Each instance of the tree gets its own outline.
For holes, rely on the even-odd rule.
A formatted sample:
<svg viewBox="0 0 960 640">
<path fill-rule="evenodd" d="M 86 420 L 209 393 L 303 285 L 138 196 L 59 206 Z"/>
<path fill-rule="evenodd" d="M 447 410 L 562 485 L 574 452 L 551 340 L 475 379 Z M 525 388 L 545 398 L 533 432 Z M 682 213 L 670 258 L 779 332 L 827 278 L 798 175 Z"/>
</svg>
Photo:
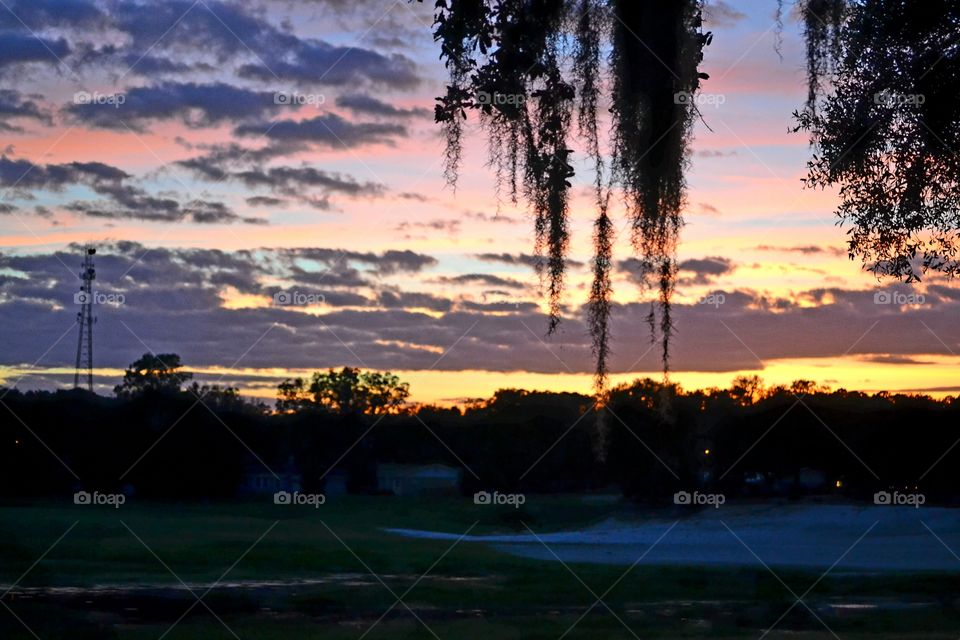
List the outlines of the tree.
<svg viewBox="0 0 960 640">
<path fill-rule="evenodd" d="M 137 360 L 129 365 L 125 371 L 122 383 L 114 388 L 115 394 L 120 397 L 132 397 L 142 395 L 146 393 L 171 392 L 177 392 L 181 390 L 181 385 L 192 378 L 193 374 L 182 370 L 182 365 L 180 356 L 176 354 L 159 354 L 145 353 Z"/>
<path fill-rule="evenodd" d="M 308 386 L 303 378 L 288 379 L 278 385 L 277 411 L 292 412 L 313 406 L 323 408 L 343 415 L 365 413 L 374 415 L 398 412 L 409 396 L 409 384 L 400 381 L 399 377 L 389 372 L 362 372 L 356 368 L 346 367 L 338 371 L 331 369 L 325 372 L 315 372 Z"/>
<path fill-rule="evenodd" d="M 300 377 L 293 379 L 286 379 L 278 385 L 276 407 L 277 411 L 284 413 L 296 412 L 310 405 L 312 400 L 307 390 L 305 380 Z"/>
<path fill-rule="evenodd" d="M 399 377 L 389 372 L 382 373 L 374 372 L 360 374 L 360 396 L 362 400 L 361 405 L 367 413 L 377 414 L 394 412 L 404 405 L 409 395 L 409 383 L 401 382 Z"/>
<path fill-rule="evenodd" d="M 874 274 L 915 281 L 928 271 L 960 276 L 960 263 L 957 259 L 960 207 L 960 105 L 955 97 L 960 76 L 960 54 L 956 43 L 960 19 L 960 5 L 946 0 L 907 2 L 900 0 L 806 0 L 800 4 L 807 35 L 809 94 L 807 107 L 795 115 L 799 128 L 808 132 L 815 151 L 808 165 L 806 184 L 812 187 L 839 187 L 840 203 L 837 213 L 842 223 L 850 223 L 848 246 L 851 259 L 859 257 Z"/>
<path fill-rule="evenodd" d="M 232 409 L 257 408 L 257 405 L 249 405 L 241 398 L 238 387 L 226 386 L 221 386 L 217 384 L 209 385 L 201 385 L 194 381 L 187 389 L 190 394 L 203 401 L 208 407 L 218 409 Z"/>
<path fill-rule="evenodd" d="M 755 374 L 751 376 L 737 376 L 732 383 L 729 392 L 731 397 L 739 404 L 743 406 L 748 406 L 752 404 L 763 395 L 763 382 L 761 378 Z"/>
</svg>

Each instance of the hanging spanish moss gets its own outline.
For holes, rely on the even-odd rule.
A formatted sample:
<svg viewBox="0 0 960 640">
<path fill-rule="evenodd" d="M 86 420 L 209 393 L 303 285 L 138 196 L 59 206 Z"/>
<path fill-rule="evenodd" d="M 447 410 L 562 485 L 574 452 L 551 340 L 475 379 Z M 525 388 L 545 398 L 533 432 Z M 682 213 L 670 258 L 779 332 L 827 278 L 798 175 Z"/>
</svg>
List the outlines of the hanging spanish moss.
<svg viewBox="0 0 960 640">
<path fill-rule="evenodd" d="M 514 203 L 520 195 L 533 212 L 535 248 L 542 258 L 541 275 L 546 284 L 549 304 L 548 334 L 556 330 L 561 320 L 564 278 L 569 239 L 569 194 L 574 173 L 570 139 L 574 113 L 578 132 L 594 168 L 595 206 L 593 280 L 587 316 L 596 364 L 595 384 L 602 391 L 608 373 L 612 253 L 615 226 L 609 212 L 612 191 L 619 188 L 630 224 L 632 245 L 643 269 L 642 278 L 658 291 L 651 338 L 661 340 L 664 371 L 668 371 L 669 345 L 673 330 L 670 307 L 677 270 L 675 252 L 682 221 L 689 140 L 696 109 L 693 97 L 705 75 L 697 71 L 711 34 L 702 32 L 700 0 L 617 0 L 437 0 L 434 33 L 451 78 L 445 95 L 437 99 L 436 120 L 443 125 L 447 141 L 446 178 L 454 184 L 462 151 L 461 138 L 468 110 L 477 113 L 490 142 L 490 161 L 498 181 L 498 195 L 507 192 Z M 600 133 L 599 103 L 610 102 L 609 160 L 605 160 Z"/>
<path fill-rule="evenodd" d="M 803 27 L 806 46 L 807 84 L 808 93 L 806 107 L 808 111 L 815 113 L 817 99 L 823 89 L 822 83 L 835 68 L 834 62 L 840 57 L 840 29 L 843 19 L 847 0 L 801 0 L 797 5 Z M 782 0 L 778 0 L 778 15 L 782 15 Z"/>
<path fill-rule="evenodd" d="M 670 339 L 673 333 L 670 306 L 676 270 L 675 251 L 681 227 L 686 185 L 684 176 L 687 163 L 690 134 L 696 110 L 693 97 L 704 74 L 697 73 L 704 46 L 709 43 L 710 34 L 701 34 L 700 4 L 693 2 L 634 2 L 630 0 L 615 0 L 612 6 L 619 19 L 614 26 L 612 62 L 613 167 L 617 182 L 624 189 L 634 248 L 647 277 L 659 288 L 659 321 L 654 318 L 656 310 L 651 310 L 650 324 L 659 329 L 664 369 L 668 368 Z M 664 25 L 674 25 L 673 31 Z"/>
</svg>

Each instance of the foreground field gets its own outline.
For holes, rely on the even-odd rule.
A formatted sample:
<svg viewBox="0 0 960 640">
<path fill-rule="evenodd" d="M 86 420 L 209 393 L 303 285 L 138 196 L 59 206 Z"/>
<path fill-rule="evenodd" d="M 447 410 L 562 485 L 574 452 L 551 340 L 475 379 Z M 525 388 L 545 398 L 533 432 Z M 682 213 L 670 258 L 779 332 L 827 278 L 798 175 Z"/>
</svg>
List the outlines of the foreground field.
<svg viewBox="0 0 960 640">
<path fill-rule="evenodd" d="M 125 505 L 119 509 L 58 504 L 13 504 L 0 509 L 0 583 L 4 583 L 0 627 L 1 638 L 244 638 L 298 640 L 302 638 L 472 638 L 757 637 L 772 626 L 769 638 L 955 638 L 960 619 L 960 587 L 954 573 L 892 574 L 857 573 L 768 569 L 761 562 L 745 567 L 663 567 L 641 561 L 632 567 L 517 557 L 460 536 L 529 535 L 588 528 L 610 519 L 641 522 L 656 515 L 614 502 L 560 497 L 530 500 L 521 510 L 475 505 L 464 499 L 427 500 L 364 498 L 332 500 L 319 508 L 253 503 L 206 505 Z M 452 539 L 414 539 L 388 533 L 387 528 L 439 531 L 455 534 Z"/>
</svg>

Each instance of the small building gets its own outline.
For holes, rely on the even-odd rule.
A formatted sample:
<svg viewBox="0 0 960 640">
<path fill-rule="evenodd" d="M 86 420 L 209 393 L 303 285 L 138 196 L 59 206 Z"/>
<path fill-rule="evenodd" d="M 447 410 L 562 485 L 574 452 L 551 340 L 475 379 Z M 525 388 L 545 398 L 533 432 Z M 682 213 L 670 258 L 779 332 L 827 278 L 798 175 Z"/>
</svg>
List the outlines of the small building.
<svg viewBox="0 0 960 640">
<path fill-rule="evenodd" d="M 828 482 L 826 474 L 822 470 L 808 468 L 804 467 L 798 472 L 797 479 L 800 488 L 806 491 L 820 491 L 825 490 L 828 486 Z"/>
<path fill-rule="evenodd" d="M 831 487 L 825 472 L 812 468 L 804 467 L 792 473 L 754 472 L 745 472 L 742 490 L 745 496 L 797 496 L 814 494 L 826 492 Z"/>
<path fill-rule="evenodd" d="M 462 476 L 462 469 L 440 464 L 428 464 L 424 465 L 406 464 L 380 464 L 377 469 L 377 485 L 378 491 L 399 496 L 443 495 L 459 495 Z"/>
<path fill-rule="evenodd" d="M 347 483 L 348 485 L 348 475 L 344 470 L 336 469 L 327 474 L 324 480 L 324 486 L 323 493 L 327 496 L 337 496 L 346 495 L 348 492 Z"/>
<path fill-rule="evenodd" d="M 297 471 L 292 456 L 284 467 L 274 468 L 272 472 L 260 463 L 250 463 L 245 471 L 239 491 L 240 496 L 256 496 L 271 495 L 279 491 L 293 492 L 300 491 L 302 487 L 302 475 Z"/>
</svg>

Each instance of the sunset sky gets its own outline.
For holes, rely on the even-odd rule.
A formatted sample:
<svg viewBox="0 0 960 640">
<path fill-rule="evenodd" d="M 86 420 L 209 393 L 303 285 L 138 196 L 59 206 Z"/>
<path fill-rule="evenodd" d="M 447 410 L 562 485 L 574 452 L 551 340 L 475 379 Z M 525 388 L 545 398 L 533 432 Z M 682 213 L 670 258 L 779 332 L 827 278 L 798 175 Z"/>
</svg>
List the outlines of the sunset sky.
<svg viewBox="0 0 960 640">
<path fill-rule="evenodd" d="M 442 92 L 446 74 L 431 36 L 432 2 L 341 0 L 220 2 L 213 0 L 6 0 L 0 10 L 0 129 L 5 139 L 0 160 L 0 315 L 3 325 L 0 373 L 4 385 L 41 389 L 72 385 L 77 336 L 75 294 L 83 244 L 97 245 L 97 290 L 124 302 L 98 305 L 94 336 L 97 392 L 109 393 L 125 366 L 145 352 L 178 353 L 202 381 L 239 385 L 248 394 L 271 397 L 279 379 L 329 367 L 352 366 L 395 371 L 412 384 L 413 400 L 446 403 L 489 395 L 500 387 L 590 391 L 592 360 L 582 312 L 589 284 L 592 173 L 581 164 L 576 179 L 566 316 L 558 334 L 549 338 L 532 253 L 532 223 L 524 207 L 497 196 L 485 138 L 472 121 L 456 193 L 442 179 L 443 140 L 432 118 L 434 97 Z M 703 62 L 703 122 L 696 125 L 680 259 L 671 378 L 688 388 L 726 385 L 739 373 L 756 373 L 772 384 L 806 377 L 836 387 L 955 393 L 960 387 L 960 286 L 933 276 L 914 286 L 878 281 L 846 255 L 845 231 L 834 218 L 835 194 L 802 188 L 809 149 L 805 135 L 788 132 L 806 94 L 802 36 L 788 15 L 778 58 L 773 2 L 710 2 L 707 27 L 716 34 Z M 626 230 L 616 246 L 612 382 L 660 374 L 659 354 L 644 323 L 652 295 L 637 284 Z M 280 293 L 316 302 L 307 306 L 275 304 Z"/>
</svg>

